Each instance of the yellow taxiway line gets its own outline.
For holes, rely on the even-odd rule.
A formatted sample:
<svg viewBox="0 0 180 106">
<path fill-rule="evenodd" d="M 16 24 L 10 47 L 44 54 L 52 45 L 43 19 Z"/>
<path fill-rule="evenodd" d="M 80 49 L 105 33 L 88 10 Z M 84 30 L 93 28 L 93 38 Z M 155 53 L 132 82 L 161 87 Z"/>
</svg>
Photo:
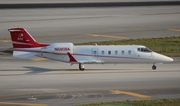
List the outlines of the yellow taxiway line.
<svg viewBox="0 0 180 106">
<path fill-rule="evenodd" d="M 46 61 L 50 59 L 45 58 L 35 58 L 31 60 L 34 61 Z"/>
<path fill-rule="evenodd" d="M 10 40 L 3 39 L 5 40 L 0 39 L 0 42 L 13 42 Z"/>
<path fill-rule="evenodd" d="M 111 36 L 98 34 L 86 34 L 89 36 L 100 37 L 113 38 L 126 39 L 127 39 L 127 37 L 119 36 Z"/>
<path fill-rule="evenodd" d="M 48 106 L 45 104 L 33 104 L 27 103 L 13 102 L 0 102 L 0 105 L 13 105 L 26 106 Z"/>
<path fill-rule="evenodd" d="M 180 29 L 176 28 L 169 28 L 171 29 L 167 29 L 173 31 L 180 32 Z"/>
<path fill-rule="evenodd" d="M 123 94 L 137 97 L 142 98 L 150 98 L 150 96 L 145 95 L 132 92 L 130 92 L 119 90 L 111 90 L 109 91 L 115 93 L 119 94 Z"/>
</svg>

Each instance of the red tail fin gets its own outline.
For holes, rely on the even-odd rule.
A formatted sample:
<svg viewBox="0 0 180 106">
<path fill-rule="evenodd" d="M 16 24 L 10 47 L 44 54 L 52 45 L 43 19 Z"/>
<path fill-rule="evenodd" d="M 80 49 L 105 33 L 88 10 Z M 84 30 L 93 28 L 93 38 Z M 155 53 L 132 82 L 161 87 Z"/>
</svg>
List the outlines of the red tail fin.
<svg viewBox="0 0 180 106">
<path fill-rule="evenodd" d="M 8 29 L 10 33 L 12 41 L 13 47 L 14 48 L 30 48 L 39 47 L 48 46 L 45 44 L 40 44 L 37 42 L 36 41 L 24 28 L 10 28 L 12 29 Z"/>
</svg>

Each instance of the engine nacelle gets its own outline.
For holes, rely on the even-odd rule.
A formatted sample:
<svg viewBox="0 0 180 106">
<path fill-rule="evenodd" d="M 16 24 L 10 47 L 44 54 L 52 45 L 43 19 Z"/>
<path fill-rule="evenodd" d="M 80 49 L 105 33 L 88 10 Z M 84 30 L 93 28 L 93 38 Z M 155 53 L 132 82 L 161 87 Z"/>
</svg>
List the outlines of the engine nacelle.
<svg viewBox="0 0 180 106">
<path fill-rule="evenodd" d="M 41 50 L 48 52 L 53 52 L 58 53 L 56 52 L 61 53 L 65 53 L 69 52 L 70 53 L 74 53 L 74 44 L 72 43 L 53 43 L 43 49 Z"/>
</svg>

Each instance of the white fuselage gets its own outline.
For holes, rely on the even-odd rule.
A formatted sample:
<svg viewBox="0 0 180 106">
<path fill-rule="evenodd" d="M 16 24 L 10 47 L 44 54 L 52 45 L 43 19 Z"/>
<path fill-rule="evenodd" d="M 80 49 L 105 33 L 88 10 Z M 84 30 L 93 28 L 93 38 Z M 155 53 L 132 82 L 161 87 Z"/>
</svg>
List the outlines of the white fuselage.
<svg viewBox="0 0 180 106">
<path fill-rule="evenodd" d="M 67 52 L 70 52 L 74 58 L 75 57 L 77 60 L 86 61 L 87 61 L 88 64 L 88 60 L 92 60 L 96 62 L 89 62 L 90 63 L 145 63 L 160 63 L 173 61 L 173 59 L 169 57 L 156 53 L 152 51 L 141 50 L 143 47 L 143 49 L 147 48 L 145 46 L 137 45 L 107 45 L 103 46 L 99 45 L 84 45 L 82 46 L 74 46 L 68 49 L 64 49 L 60 50 L 61 49 L 55 49 L 52 47 L 51 46 L 46 48 L 45 49 L 41 54 L 42 57 L 46 57 L 46 58 L 60 61 L 69 63 L 69 58 L 67 54 Z"/>
</svg>

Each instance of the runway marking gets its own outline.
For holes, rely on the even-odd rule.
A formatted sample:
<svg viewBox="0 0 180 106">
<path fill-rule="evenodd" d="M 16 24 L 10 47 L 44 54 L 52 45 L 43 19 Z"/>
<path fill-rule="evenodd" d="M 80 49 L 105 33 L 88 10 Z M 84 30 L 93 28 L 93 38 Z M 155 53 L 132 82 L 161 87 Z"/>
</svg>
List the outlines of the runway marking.
<svg viewBox="0 0 180 106">
<path fill-rule="evenodd" d="M 3 99 L 7 98 L 11 98 L 22 97 L 26 97 L 26 96 L 30 97 L 32 94 L 35 98 L 35 96 L 45 95 L 56 94 L 63 94 L 76 93 L 88 93 L 101 92 L 108 92 L 108 90 L 92 90 L 86 91 L 80 90 L 82 91 L 77 91 L 63 92 L 46 92 L 42 93 L 44 92 L 40 93 L 28 94 L 19 94 L 4 96 L 0 96 L 0 100 L 2 97 Z"/>
<path fill-rule="evenodd" d="M 3 39 L 5 40 L 0 39 L 0 42 L 13 42 L 10 40 Z"/>
<path fill-rule="evenodd" d="M 14 105 L 27 106 L 48 106 L 45 104 L 32 104 L 26 103 L 12 102 L 0 102 L 1 105 Z"/>
<path fill-rule="evenodd" d="M 173 31 L 180 32 L 180 29 L 176 28 L 169 28 L 171 29 L 167 29 Z"/>
<path fill-rule="evenodd" d="M 86 34 L 89 36 L 99 37 L 112 38 L 116 38 L 123 39 L 127 39 L 127 37 L 119 36 L 111 36 L 99 34 Z"/>
<path fill-rule="evenodd" d="M 137 97 L 142 98 L 150 98 L 150 96 L 145 95 L 136 93 L 130 92 L 119 90 L 110 90 L 110 92 L 121 94 L 123 94 Z"/>
<path fill-rule="evenodd" d="M 79 90 L 75 91 L 61 92 L 44 92 L 40 93 L 28 94 L 17 94 L 4 96 L 0 96 L 0 100 L 2 97 L 3 99 L 8 98 L 24 97 L 27 98 L 27 97 L 31 97 L 32 94 L 36 99 L 36 96 L 44 95 L 55 94 L 62 94 L 77 93 L 88 93 L 86 94 L 91 93 L 95 93 L 110 92 L 119 94 L 123 94 L 137 97 L 142 98 L 152 98 L 149 96 L 145 95 L 132 92 L 130 92 L 119 90 L 80 90 L 78 91 Z M 132 90 L 136 90 L 140 91 L 147 90 L 153 91 L 151 90 L 179 90 L 179 86 L 178 88 L 159 88 L 145 89 L 147 88 L 143 89 L 144 88 L 140 89 L 130 89 Z M 45 106 L 47 105 L 39 104 L 37 105 L 40 106 L 38 105 Z M 35 105 L 31 104 L 33 105 L 31 106 L 37 106 Z M 1 105 L 3 103 L 1 102 L 0 102 Z"/>
</svg>

